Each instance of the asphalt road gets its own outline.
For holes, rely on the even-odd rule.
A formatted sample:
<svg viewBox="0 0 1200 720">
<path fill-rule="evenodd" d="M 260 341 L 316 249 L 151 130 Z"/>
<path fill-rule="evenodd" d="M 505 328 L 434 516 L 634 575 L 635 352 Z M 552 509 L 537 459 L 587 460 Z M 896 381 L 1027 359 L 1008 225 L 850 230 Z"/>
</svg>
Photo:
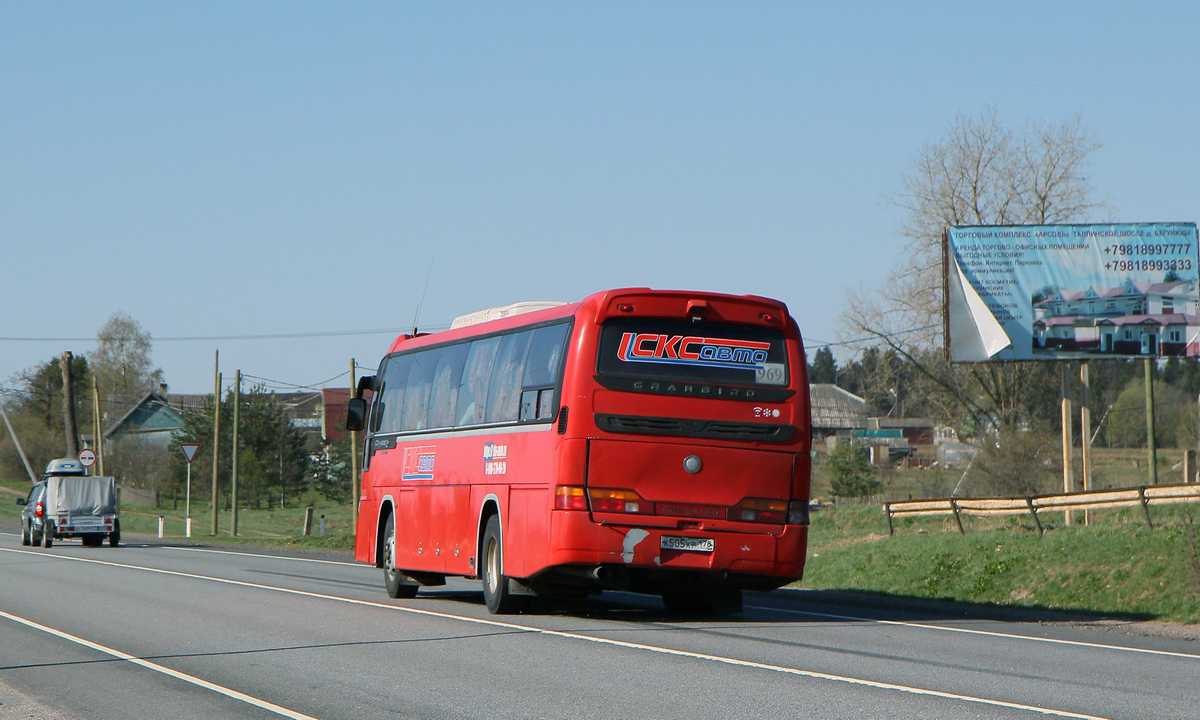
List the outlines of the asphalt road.
<svg viewBox="0 0 1200 720">
<path fill-rule="evenodd" d="M 744 614 L 723 618 L 666 616 L 657 599 L 610 592 L 569 607 L 505 617 L 489 616 L 475 582 L 455 581 L 405 602 L 388 599 L 379 571 L 353 562 L 134 542 L 118 548 L 85 548 L 77 541 L 58 542 L 52 549 L 22 548 L 16 535 L 0 533 L 0 718 L 512 718 L 956 718 L 1200 718 L 1200 642 L 1142 637 L 1076 627 L 937 616 L 822 602 L 823 594 L 788 591 L 748 595 Z"/>
</svg>

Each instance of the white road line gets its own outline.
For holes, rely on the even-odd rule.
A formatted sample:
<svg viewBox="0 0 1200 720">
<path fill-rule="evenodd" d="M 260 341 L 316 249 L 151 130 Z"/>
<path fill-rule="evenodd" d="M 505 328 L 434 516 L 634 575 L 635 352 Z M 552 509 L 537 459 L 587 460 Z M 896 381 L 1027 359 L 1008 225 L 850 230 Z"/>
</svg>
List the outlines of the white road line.
<svg viewBox="0 0 1200 720">
<path fill-rule="evenodd" d="M 944 626 L 924 623 L 887 620 L 829 613 L 794 610 L 764 606 L 746 606 L 751 609 L 789 614 L 870 623 L 874 623 L 915 628 L 1027 641 L 1145 654 L 1199 660 L 1200 654 L 1158 650 L 1080 641 L 1041 637 L 1002 632 Z"/>
<path fill-rule="evenodd" d="M 569 639 L 737 666 L 910 694 L 947 699 L 995 707 L 1001 707 L 1078 720 L 1112 720 L 1107 718 L 1061 710 L 916 687 L 756 662 L 721 656 L 636 643 L 492 620 L 336 596 L 229 579 L 85 558 L 55 555 L 59 559 L 215 582 L 355 605 L 383 609 L 411 614 Z M 45 553 L 0 548 L 0 551 L 46 557 Z"/>
<path fill-rule="evenodd" d="M 284 555 L 274 555 L 235 551 L 221 550 L 216 550 L 208 548 L 187 547 L 181 546 L 163 546 L 162 549 L 190 552 L 219 554 L 270 559 L 337 565 L 359 567 L 369 567 L 363 563 L 326 560 L 311 558 L 296 557 Z"/>
<path fill-rule="evenodd" d="M 114 657 L 187 682 L 242 702 L 297 720 L 319 720 L 313 717 L 202 679 L 128 654 L 123 652 L 0 610 L 0 616 L 33 629 L 67 640 Z"/>
</svg>

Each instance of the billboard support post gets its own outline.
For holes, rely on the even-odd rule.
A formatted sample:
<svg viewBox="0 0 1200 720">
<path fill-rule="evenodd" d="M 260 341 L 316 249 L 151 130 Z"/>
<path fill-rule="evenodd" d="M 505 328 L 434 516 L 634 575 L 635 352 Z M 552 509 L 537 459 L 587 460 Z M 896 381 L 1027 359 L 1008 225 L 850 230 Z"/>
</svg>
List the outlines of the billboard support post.
<svg viewBox="0 0 1200 720">
<path fill-rule="evenodd" d="M 1071 493 L 1073 489 L 1072 447 L 1073 443 L 1072 432 L 1073 415 L 1069 393 L 1069 374 L 1067 365 L 1063 365 L 1061 369 L 1062 391 L 1061 410 L 1062 432 L 1063 486 L 1064 493 Z M 1072 510 L 1065 510 L 1064 522 L 1067 527 L 1073 525 L 1073 514 Z"/>
<path fill-rule="evenodd" d="M 1082 472 L 1082 481 L 1083 489 L 1086 493 L 1092 489 L 1091 476 L 1091 437 L 1090 392 L 1089 361 L 1085 360 L 1080 363 L 1081 394 L 1080 401 Z M 1084 511 L 1084 524 L 1090 526 L 1091 510 L 1089 509 Z"/>
<path fill-rule="evenodd" d="M 1148 357 L 1144 359 L 1145 377 L 1145 394 L 1146 416 L 1148 460 L 1149 465 L 1148 476 L 1148 484 L 1153 485 L 1158 484 L 1157 473 L 1157 451 L 1155 437 L 1154 398 L 1153 385 L 1153 371 L 1154 357 Z"/>
</svg>

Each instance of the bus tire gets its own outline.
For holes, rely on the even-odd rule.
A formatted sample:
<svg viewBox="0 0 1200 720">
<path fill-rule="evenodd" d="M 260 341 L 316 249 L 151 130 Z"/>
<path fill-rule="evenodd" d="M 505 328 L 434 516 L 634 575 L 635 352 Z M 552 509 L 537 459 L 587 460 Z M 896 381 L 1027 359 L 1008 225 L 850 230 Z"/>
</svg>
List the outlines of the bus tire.
<svg viewBox="0 0 1200 720">
<path fill-rule="evenodd" d="M 503 556 L 502 537 L 498 515 L 492 515 L 487 522 L 482 542 L 482 565 L 480 575 L 482 583 L 485 602 L 490 613 L 495 614 L 512 614 L 520 611 L 525 605 L 526 597 L 514 595 L 510 592 L 508 578 L 501 573 Z"/>
<path fill-rule="evenodd" d="M 389 515 L 386 527 L 382 551 L 385 588 L 389 597 L 399 599 L 411 599 L 417 596 L 418 586 L 409 582 L 405 582 L 406 578 L 403 572 L 396 567 L 396 553 L 395 548 L 396 536 L 394 515 Z"/>
</svg>

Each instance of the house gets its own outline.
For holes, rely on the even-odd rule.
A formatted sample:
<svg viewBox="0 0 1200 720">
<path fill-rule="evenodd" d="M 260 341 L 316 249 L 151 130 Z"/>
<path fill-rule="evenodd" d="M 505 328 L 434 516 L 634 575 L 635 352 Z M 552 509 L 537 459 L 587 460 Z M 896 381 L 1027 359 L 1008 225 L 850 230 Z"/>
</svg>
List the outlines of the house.
<svg viewBox="0 0 1200 720">
<path fill-rule="evenodd" d="M 103 433 L 105 443 L 119 442 L 124 439 L 136 438 L 158 447 L 168 448 L 172 443 L 173 433 L 183 428 L 183 414 L 170 404 L 166 396 L 157 392 L 150 392 L 129 408 L 127 412 Z"/>
<path fill-rule="evenodd" d="M 815 383 L 810 385 L 811 432 L 814 440 L 823 440 L 830 437 L 849 439 L 855 431 L 865 430 L 867 424 L 866 400 L 830 383 Z"/>
<path fill-rule="evenodd" d="M 873 417 L 867 419 L 867 430 L 898 430 L 910 446 L 935 444 L 935 424 L 931 419 L 922 418 Z"/>
</svg>

